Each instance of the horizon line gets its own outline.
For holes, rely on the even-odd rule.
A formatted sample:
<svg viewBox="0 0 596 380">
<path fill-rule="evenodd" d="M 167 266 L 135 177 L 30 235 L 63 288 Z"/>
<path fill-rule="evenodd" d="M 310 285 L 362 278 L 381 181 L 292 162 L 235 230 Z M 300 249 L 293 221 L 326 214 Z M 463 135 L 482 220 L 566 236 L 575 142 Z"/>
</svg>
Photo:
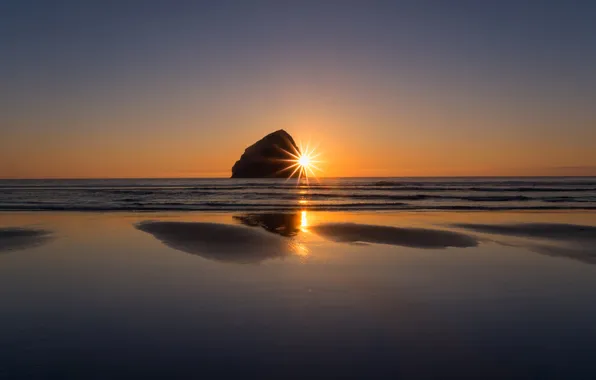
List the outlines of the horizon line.
<svg viewBox="0 0 596 380">
<path fill-rule="evenodd" d="M 25 178 L 13 177 L 0 177 L 1 181 L 8 180 L 64 180 L 62 181 L 71 180 L 182 180 L 205 179 L 255 180 L 279 180 L 284 178 L 263 177 L 265 178 L 241 178 L 219 177 L 70 177 L 29 177 Z M 317 177 L 317 179 L 336 179 L 359 178 L 367 179 L 384 178 L 400 178 L 404 179 L 409 178 L 596 178 L 596 175 L 491 175 L 467 175 L 463 176 L 333 176 Z"/>
</svg>

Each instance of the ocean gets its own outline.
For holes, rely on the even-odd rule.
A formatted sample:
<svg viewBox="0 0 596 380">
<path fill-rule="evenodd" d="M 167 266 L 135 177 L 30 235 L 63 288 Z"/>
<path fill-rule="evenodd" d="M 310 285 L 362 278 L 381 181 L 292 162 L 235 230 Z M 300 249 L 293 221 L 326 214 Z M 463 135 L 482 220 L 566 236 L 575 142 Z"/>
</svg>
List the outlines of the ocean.
<svg viewBox="0 0 596 380">
<path fill-rule="evenodd" d="M 463 210 L 467 211 L 516 210 L 596 210 L 596 177 L 508 177 L 475 177 L 471 178 L 327 178 L 298 182 L 294 179 L 120 179 L 64 180 L 0 180 L 0 211 L 239 211 L 292 211 L 299 210 L 328 211 Z"/>
</svg>

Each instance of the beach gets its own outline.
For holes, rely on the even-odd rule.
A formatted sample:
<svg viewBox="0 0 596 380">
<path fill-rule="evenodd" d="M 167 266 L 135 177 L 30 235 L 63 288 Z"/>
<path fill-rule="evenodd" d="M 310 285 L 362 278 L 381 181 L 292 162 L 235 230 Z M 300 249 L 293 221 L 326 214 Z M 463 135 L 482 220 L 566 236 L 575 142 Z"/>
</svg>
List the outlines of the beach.
<svg viewBox="0 0 596 380">
<path fill-rule="evenodd" d="M 596 305 L 593 301 L 596 288 L 596 213 L 592 211 L 440 211 L 332 212 L 301 210 L 290 212 L 34 212 L 0 212 L 0 288 L 2 303 L 0 318 L 0 378 L 28 378 L 239 377 L 432 378 L 449 376 L 484 378 L 593 378 L 596 372 L 592 359 L 596 342 Z"/>
<path fill-rule="evenodd" d="M 596 380 L 596 2 L 444 1 L 117 1 L 5 1 L 0 2 L 0 357 L 0 380 L 236 379 L 413 380 L 453 379 Z"/>
</svg>

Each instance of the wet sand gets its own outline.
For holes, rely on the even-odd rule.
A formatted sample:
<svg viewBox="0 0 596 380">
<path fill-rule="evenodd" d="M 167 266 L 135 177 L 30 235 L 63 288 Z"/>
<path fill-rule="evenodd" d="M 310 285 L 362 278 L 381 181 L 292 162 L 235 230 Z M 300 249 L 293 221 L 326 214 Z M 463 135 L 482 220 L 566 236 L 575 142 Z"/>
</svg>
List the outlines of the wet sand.
<svg viewBox="0 0 596 380">
<path fill-rule="evenodd" d="M 50 375 L 62 378 L 200 377 L 225 376 L 252 378 L 272 377 L 417 378 L 456 377 L 509 378 L 594 378 L 596 367 L 591 359 L 596 340 L 594 292 L 596 288 L 595 241 L 596 213 L 312 213 L 307 211 L 287 214 L 239 213 L 0 213 L 0 291 L 2 302 L 0 317 L 0 378 L 44 378 Z"/>
</svg>

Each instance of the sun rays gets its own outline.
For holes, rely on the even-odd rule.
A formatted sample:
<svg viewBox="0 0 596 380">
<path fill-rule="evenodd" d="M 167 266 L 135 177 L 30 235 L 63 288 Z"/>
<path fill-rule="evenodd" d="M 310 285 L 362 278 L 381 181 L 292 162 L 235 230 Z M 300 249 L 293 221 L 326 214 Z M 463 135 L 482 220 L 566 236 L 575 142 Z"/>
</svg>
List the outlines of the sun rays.
<svg viewBox="0 0 596 380">
<path fill-rule="evenodd" d="M 294 150 L 294 152 L 284 151 L 290 158 L 282 160 L 288 162 L 288 166 L 281 171 L 292 171 L 287 178 L 292 178 L 297 174 L 299 183 L 303 178 L 308 185 L 309 178 L 316 178 L 316 172 L 322 171 L 318 165 L 321 161 L 317 158 L 321 155 L 316 150 L 316 146 L 311 147 L 309 143 L 304 146 L 301 142 L 298 150 Z"/>
</svg>

